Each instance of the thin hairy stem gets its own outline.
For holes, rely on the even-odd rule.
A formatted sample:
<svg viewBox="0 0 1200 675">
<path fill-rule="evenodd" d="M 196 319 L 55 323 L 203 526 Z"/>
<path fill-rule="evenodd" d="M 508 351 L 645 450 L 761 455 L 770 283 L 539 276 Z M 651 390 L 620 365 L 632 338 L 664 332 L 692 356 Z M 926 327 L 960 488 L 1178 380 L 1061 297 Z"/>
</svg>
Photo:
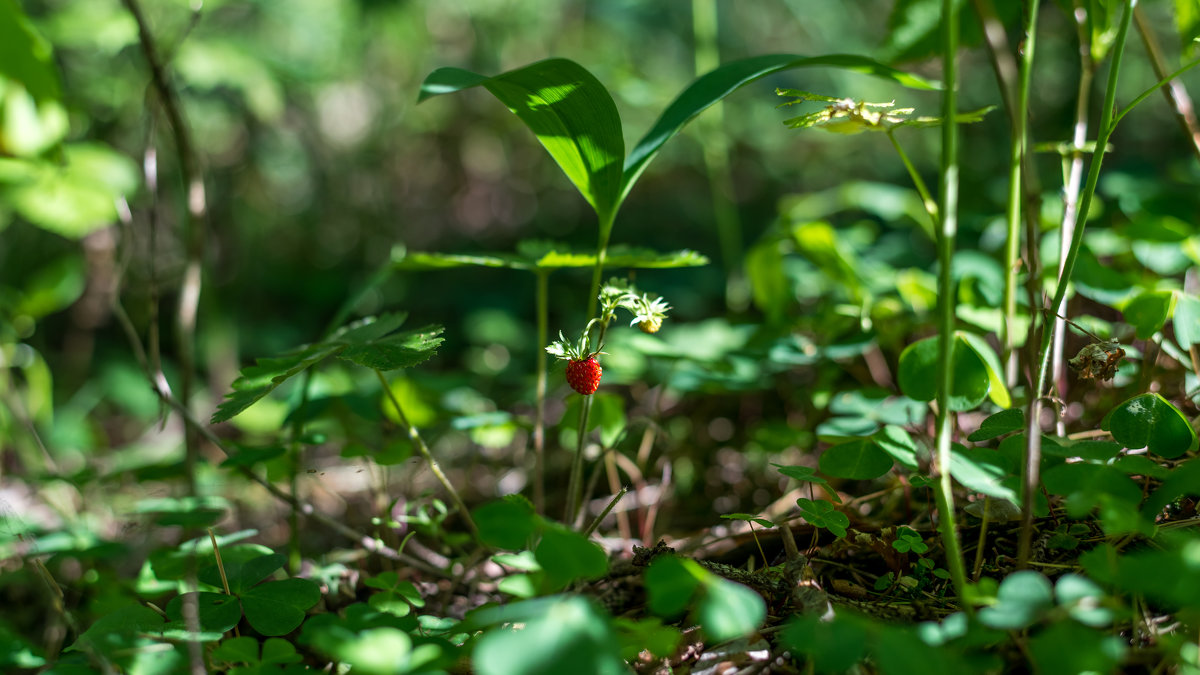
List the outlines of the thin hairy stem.
<svg viewBox="0 0 1200 675">
<path fill-rule="evenodd" d="M 448 479 L 433 456 L 416 427 L 411 424 L 404 412 L 402 407 L 381 371 L 374 370 L 385 394 L 392 406 L 400 422 L 406 429 L 410 438 L 430 470 L 449 495 L 461 513 L 468 526 L 478 540 L 480 533 L 460 495 Z"/>
</svg>

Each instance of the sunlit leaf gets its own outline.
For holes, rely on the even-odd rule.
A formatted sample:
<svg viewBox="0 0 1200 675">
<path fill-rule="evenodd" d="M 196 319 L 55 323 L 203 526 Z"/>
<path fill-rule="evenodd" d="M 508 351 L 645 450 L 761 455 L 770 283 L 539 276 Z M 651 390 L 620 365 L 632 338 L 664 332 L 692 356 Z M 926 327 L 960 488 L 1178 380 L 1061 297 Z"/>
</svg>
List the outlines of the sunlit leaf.
<svg viewBox="0 0 1200 675">
<path fill-rule="evenodd" d="M 393 333 L 403 322 L 406 315 L 400 312 L 359 320 L 340 329 L 326 340 L 299 348 L 278 357 L 259 359 L 254 366 L 244 368 L 232 385 L 232 390 L 211 418 L 213 424 L 230 419 L 267 395 L 285 381 L 327 358 L 337 355 L 370 368 L 387 370 L 412 366 L 431 358 L 442 341 L 440 326 L 432 326 L 418 330 Z"/>
<path fill-rule="evenodd" d="M 1140 294 L 1124 307 L 1123 313 L 1125 320 L 1136 328 L 1136 334 L 1139 339 L 1147 339 L 1162 328 L 1169 317 L 1175 304 L 1175 293 L 1171 291 L 1151 291 Z"/>
<path fill-rule="evenodd" d="M 419 100 L 478 86 L 486 88 L 526 124 L 597 213 L 601 223 L 610 223 L 620 198 L 624 144 L 620 118 L 615 105 L 604 86 L 582 66 L 565 59 L 548 59 L 492 77 L 487 77 L 456 68 L 441 68 L 430 74 L 422 85 Z"/>
<path fill-rule="evenodd" d="M 1109 412 L 1101 422 L 1101 428 L 1112 433 L 1114 439 L 1130 449 L 1146 448 L 1158 455 L 1170 459 L 1180 457 L 1196 445 L 1196 434 L 1185 416 L 1169 402 L 1157 393 L 1147 393 L 1128 399 Z"/>
<path fill-rule="evenodd" d="M 705 585 L 704 592 L 697 606 L 696 615 L 703 630 L 714 642 L 722 642 L 749 635 L 760 626 L 766 615 L 766 607 L 763 598 L 756 592 L 745 586 L 712 574 Z"/>
<path fill-rule="evenodd" d="M 968 440 L 972 442 L 986 441 L 1011 432 L 1020 430 L 1024 428 L 1025 420 L 1024 411 L 1018 407 L 1013 409 L 1003 410 L 984 419 L 979 428 L 968 436 Z"/>
<path fill-rule="evenodd" d="M 831 476 L 854 480 L 868 480 L 880 477 L 890 471 L 893 465 L 892 457 L 875 443 L 872 439 L 863 438 L 832 446 L 823 453 L 819 461 L 821 471 Z"/>
<path fill-rule="evenodd" d="M 22 84 L 36 100 L 41 101 L 58 99 L 60 95 L 59 79 L 50 43 L 36 31 L 33 25 L 21 10 L 20 5 L 12 0 L 0 0 L 0 76 Z"/>
<path fill-rule="evenodd" d="M 627 671 L 618 651 L 618 644 L 607 617 L 582 596 L 554 596 L 517 603 L 507 614 L 525 623 L 522 629 L 502 628 L 488 631 L 478 639 L 472 657 L 473 670 L 481 675 L 558 675 L 564 672 L 564 665 L 570 664 L 569 672 L 581 675 L 623 675 Z"/>
<path fill-rule="evenodd" d="M 953 378 L 949 401 L 951 410 L 960 411 L 973 409 L 987 397 L 991 381 L 986 364 L 973 348 L 960 336 L 956 336 L 951 362 Z M 940 339 L 935 336 L 909 345 L 900 355 L 898 378 L 901 391 L 911 398 L 923 401 L 932 401 L 937 397 L 938 377 L 938 348 Z"/>
</svg>

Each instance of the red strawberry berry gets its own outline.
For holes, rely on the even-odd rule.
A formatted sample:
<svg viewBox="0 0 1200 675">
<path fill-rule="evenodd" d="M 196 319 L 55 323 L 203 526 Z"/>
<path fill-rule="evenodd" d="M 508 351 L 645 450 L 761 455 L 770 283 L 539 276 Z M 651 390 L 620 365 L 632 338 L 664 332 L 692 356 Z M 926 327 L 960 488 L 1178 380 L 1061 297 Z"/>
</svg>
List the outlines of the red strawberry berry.
<svg viewBox="0 0 1200 675">
<path fill-rule="evenodd" d="M 602 373 L 602 369 L 594 355 L 585 359 L 575 360 L 570 360 L 566 368 L 566 377 L 569 384 L 574 390 L 583 395 L 593 394 L 598 388 Z"/>
</svg>

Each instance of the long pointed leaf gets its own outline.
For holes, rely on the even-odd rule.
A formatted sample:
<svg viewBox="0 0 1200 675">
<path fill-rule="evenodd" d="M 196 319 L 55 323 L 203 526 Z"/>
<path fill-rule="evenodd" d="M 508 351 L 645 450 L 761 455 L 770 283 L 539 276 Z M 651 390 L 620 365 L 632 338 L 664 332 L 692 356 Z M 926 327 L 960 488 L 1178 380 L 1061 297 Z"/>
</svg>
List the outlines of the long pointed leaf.
<svg viewBox="0 0 1200 675">
<path fill-rule="evenodd" d="M 602 84 L 582 66 L 565 59 L 549 59 L 491 77 L 487 77 L 457 68 L 442 68 L 431 73 L 422 85 L 419 100 L 478 86 L 484 86 L 526 124 L 597 213 L 601 223 L 610 222 L 620 194 L 624 143 L 620 119 L 614 101 Z"/>
<path fill-rule="evenodd" d="M 775 54 L 753 57 L 725 64 L 694 81 L 667 108 L 647 134 L 636 145 L 626 160 L 618 204 L 623 201 L 637 179 L 665 142 L 679 132 L 690 120 L 740 87 L 766 76 L 784 70 L 803 67 L 827 66 L 864 73 L 890 80 L 911 88 L 928 90 L 938 88 L 937 84 L 892 68 L 862 56 L 837 54 L 812 57 L 804 57 L 792 54 Z"/>
</svg>

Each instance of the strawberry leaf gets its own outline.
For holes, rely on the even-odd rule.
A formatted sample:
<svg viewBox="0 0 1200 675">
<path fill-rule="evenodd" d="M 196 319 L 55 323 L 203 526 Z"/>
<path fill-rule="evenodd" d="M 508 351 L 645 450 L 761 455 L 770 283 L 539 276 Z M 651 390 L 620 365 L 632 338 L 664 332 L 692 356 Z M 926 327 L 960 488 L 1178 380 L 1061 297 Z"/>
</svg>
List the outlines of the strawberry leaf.
<svg viewBox="0 0 1200 675">
<path fill-rule="evenodd" d="M 210 419 L 213 424 L 226 421 L 239 414 L 289 379 L 327 358 L 335 355 L 363 366 L 379 370 L 391 370 L 416 365 L 431 357 L 444 339 L 439 336 L 443 329 L 439 326 L 431 326 L 418 330 L 394 333 L 405 321 L 406 313 L 395 313 L 365 318 L 343 327 L 321 342 L 301 347 L 278 357 L 258 359 L 256 365 L 245 368 L 232 385 L 232 391 Z"/>
</svg>

